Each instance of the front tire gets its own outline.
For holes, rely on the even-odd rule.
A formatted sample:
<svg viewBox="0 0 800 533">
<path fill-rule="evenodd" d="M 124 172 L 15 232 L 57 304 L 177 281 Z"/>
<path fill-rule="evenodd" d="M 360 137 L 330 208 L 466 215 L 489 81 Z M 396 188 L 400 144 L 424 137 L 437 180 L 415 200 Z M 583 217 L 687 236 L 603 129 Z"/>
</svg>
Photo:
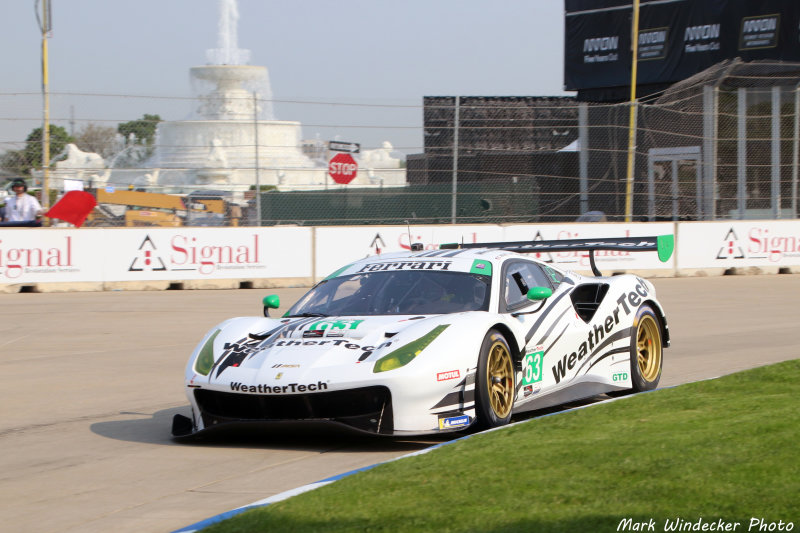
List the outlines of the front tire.
<svg viewBox="0 0 800 533">
<path fill-rule="evenodd" d="M 507 424 L 511 417 L 515 393 L 515 382 L 514 367 L 509 344 L 501 333 L 496 330 L 489 330 L 482 344 L 477 366 L 476 385 L 476 411 L 479 427 L 490 428 Z"/>
<path fill-rule="evenodd" d="M 633 392 L 639 392 L 651 390 L 656 388 L 660 380 L 663 362 L 663 345 L 660 320 L 654 310 L 648 305 L 643 305 L 639 310 L 633 325 L 635 333 L 631 339 L 631 377 Z"/>
</svg>

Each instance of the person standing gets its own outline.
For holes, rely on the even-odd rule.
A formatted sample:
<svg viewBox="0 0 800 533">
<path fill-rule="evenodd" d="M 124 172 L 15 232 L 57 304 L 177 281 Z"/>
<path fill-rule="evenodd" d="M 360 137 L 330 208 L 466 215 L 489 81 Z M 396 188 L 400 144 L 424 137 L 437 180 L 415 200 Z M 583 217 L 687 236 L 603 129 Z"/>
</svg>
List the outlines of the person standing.
<svg viewBox="0 0 800 533">
<path fill-rule="evenodd" d="M 43 211 L 42 206 L 36 198 L 27 193 L 27 185 L 24 180 L 17 178 L 12 183 L 12 189 L 15 194 L 6 199 L 5 213 L 3 221 L 8 222 L 24 222 L 35 223 L 41 215 Z"/>
</svg>

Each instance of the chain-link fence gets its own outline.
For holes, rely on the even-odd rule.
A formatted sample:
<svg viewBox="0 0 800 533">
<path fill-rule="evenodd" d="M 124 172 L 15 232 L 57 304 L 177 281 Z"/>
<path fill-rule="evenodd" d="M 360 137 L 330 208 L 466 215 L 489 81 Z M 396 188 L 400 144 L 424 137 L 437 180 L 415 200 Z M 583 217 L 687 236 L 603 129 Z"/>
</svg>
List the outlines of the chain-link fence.
<svg viewBox="0 0 800 533">
<path fill-rule="evenodd" d="M 641 174 L 648 177 L 640 196 L 647 196 L 647 208 L 641 200 L 639 209 L 650 217 L 680 219 L 796 218 L 798 214 L 797 172 L 800 64 L 759 61 L 744 63 L 737 59 L 723 62 L 672 87 L 640 108 L 638 166 Z"/>
<path fill-rule="evenodd" d="M 635 220 L 699 220 L 798 217 L 798 156 L 800 132 L 800 65 L 791 63 L 726 61 L 637 103 L 634 151 L 629 150 L 629 104 L 582 103 L 566 97 L 426 97 L 419 103 L 265 100 L 256 92 L 180 98 L 53 94 L 52 99 L 63 112 L 52 114 L 51 153 L 56 154 L 45 174 L 41 161 L 41 127 L 34 115 L 0 118 L 2 129 L 26 120 L 32 127 L 27 137 L 5 139 L 0 145 L 1 181 L 23 176 L 34 190 L 47 184 L 50 205 L 69 188 L 82 188 L 96 195 L 99 205 L 87 224 L 98 226 L 131 225 L 209 225 L 475 223 L 564 222 L 580 219 L 617 221 L 626 219 L 629 157 L 633 157 L 632 215 Z M 134 99 L 149 111 L 140 118 L 108 119 L 108 110 Z M 31 94 L 0 94 L 0 103 L 10 109 L 25 109 Z M 170 118 L 178 107 L 189 111 L 185 120 Z M 289 120 L 263 118 L 266 107 Z M 97 116 L 74 113 L 74 109 L 97 109 Z"/>
</svg>

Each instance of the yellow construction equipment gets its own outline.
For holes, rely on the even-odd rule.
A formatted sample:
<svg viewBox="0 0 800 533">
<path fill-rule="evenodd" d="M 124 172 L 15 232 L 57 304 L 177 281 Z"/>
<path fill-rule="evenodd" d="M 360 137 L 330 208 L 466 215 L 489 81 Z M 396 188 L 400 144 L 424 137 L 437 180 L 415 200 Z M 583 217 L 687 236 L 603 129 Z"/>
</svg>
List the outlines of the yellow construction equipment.
<svg viewBox="0 0 800 533">
<path fill-rule="evenodd" d="M 119 190 L 111 188 L 94 190 L 98 205 L 86 220 L 88 226 L 160 226 L 164 227 L 193 226 L 238 226 L 241 218 L 241 207 L 226 200 L 224 192 L 206 191 L 198 191 L 185 195 L 177 195 L 134 190 Z"/>
</svg>

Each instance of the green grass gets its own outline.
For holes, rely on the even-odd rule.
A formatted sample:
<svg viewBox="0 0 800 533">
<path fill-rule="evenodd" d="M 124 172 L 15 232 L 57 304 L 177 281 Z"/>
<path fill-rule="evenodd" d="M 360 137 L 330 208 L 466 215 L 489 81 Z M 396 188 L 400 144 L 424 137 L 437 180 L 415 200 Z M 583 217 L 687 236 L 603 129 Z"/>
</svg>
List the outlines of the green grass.
<svg viewBox="0 0 800 533">
<path fill-rule="evenodd" d="M 535 420 L 447 445 L 430 453 L 382 465 L 279 503 L 248 511 L 203 530 L 210 532 L 287 532 L 308 531 L 345 532 L 460 531 L 489 532 L 525 531 L 572 532 L 616 531 L 621 519 L 656 520 L 656 531 L 662 531 L 665 519 L 742 521 L 736 532 L 747 531 L 751 516 L 800 524 L 800 359 L 711 380 L 690 384 Z"/>
</svg>

